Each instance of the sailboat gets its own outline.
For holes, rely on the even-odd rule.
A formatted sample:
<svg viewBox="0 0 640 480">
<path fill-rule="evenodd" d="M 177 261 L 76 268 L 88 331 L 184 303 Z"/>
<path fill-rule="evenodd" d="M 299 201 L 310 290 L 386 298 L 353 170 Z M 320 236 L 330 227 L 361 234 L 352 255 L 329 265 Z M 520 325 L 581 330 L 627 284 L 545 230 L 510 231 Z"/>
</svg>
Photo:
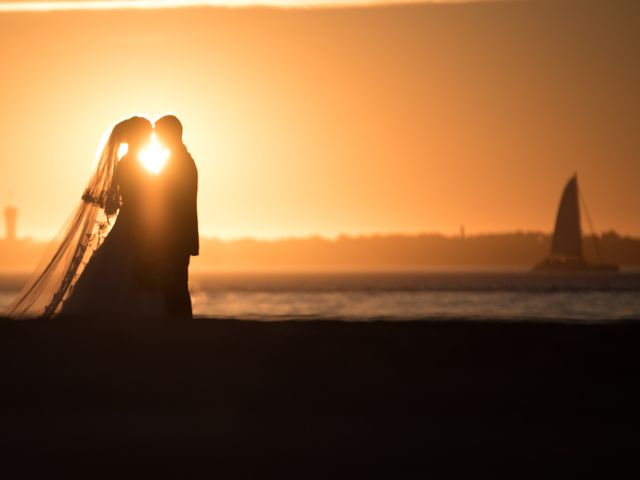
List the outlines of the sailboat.
<svg viewBox="0 0 640 480">
<path fill-rule="evenodd" d="M 618 265 L 605 264 L 599 259 L 600 263 L 591 263 L 586 260 L 583 254 L 582 235 L 580 216 L 579 194 L 577 177 L 577 173 L 569 180 L 564 189 L 558 210 L 552 241 L 550 254 L 541 262 L 534 267 L 535 271 L 550 272 L 615 272 L 619 270 Z M 596 245 L 596 252 L 599 252 Z"/>
</svg>

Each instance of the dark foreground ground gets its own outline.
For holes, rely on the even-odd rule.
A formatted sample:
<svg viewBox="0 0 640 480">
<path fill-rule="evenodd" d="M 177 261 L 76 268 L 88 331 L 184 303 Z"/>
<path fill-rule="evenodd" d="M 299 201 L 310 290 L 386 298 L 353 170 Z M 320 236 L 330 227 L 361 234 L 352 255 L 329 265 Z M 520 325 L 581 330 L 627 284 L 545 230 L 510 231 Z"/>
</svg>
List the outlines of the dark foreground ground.
<svg viewBox="0 0 640 480">
<path fill-rule="evenodd" d="M 40 471 L 44 473 L 86 471 L 87 477 L 206 478 L 231 471 L 263 477 L 276 472 L 282 476 L 371 478 L 377 472 L 392 478 L 413 477 L 416 472 L 433 473 L 436 477 L 491 478 L 504 472 L 513 478 L 577 478 L 591 473 L 608 479 L 627 469 L 626 478 L 636 478 L 640 440 L 637 385 L 640 377 L 640 323 L 607 326 L 442 322 L 375 323 L 305 322 L 266 323 L 205 320 L 188 321 L 61 319 L 23 322 L 0 321 L 0 455 L 0 468 L 16 478 Z"/>
</svg>

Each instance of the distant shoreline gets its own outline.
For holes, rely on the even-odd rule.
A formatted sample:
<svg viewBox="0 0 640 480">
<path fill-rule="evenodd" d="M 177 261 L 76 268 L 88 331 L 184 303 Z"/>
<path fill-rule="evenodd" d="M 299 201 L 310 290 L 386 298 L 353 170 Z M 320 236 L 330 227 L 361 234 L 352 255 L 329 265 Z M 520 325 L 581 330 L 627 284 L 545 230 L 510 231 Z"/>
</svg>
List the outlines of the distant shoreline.
<svg viewBox="0 0 640 480">
<path fill-rule="evenodd" d="M 463 269 L 469 270 L 529 268 L 541 261 L 550 251 L 550 235 L 538 232 L 515 232 L 511 233 L 460 236 L 447 236 L 436 234 L 343 236 L 333 239 L 314 237 L 267 240 L 244 239 L 228 240 L 201 237 L 201 255 L 192 259 L 191 265 L 194 270 L 248 271 L 357 270 L 369 271 L 388 270 L 396 271 L 403 270 Z M 640 238 L 623 236 L 613 232 L 607 232 L 596 237 L 588 236 L 583 239 L 584 254 L 588 260 L 598 263 L 602 260 L 625 267 L 640 267 Z M 25 240 L 14 242 L 0 241 L 0 271 L 29 271 L 37 265 L 48 244 Z"/>
</svg>

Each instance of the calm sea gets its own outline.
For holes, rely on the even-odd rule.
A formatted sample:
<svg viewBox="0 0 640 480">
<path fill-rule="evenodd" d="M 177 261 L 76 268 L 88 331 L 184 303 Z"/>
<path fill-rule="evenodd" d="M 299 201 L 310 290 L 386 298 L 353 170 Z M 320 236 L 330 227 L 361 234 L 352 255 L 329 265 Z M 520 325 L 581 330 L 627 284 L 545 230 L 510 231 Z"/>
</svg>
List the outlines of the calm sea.
<svg viewBox="0 0 640 480">
<path fill-rule="evenodd" d="M 201 317 L 255 319 L 271 321 L 286 319 L 344 319 L 352 321 L 430 319 L 491 319 L 501 321 L 540 320 L 603 321 L 640 319 L 640 272 L 570 276 L 536 274 L 526 271 L 476 272 L 444 272 L 304 273 L 192 273 L 191 284 L 194 313 Z M 4 309 L 15 296 L 26 279 L 25 275 L 0 275 L 0 309 Z"/>
</svg>

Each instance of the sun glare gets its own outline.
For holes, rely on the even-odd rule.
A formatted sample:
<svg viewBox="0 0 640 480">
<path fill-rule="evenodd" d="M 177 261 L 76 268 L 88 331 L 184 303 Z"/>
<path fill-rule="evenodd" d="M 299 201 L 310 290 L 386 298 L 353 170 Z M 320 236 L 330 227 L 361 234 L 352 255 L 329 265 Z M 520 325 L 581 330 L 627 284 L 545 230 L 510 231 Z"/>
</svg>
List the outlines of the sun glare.
<svg viewBox="0 0 640 480">
<path fill-rule="evenodd" d="M 124 143 L 122 143 L 119 145 L 118 154 L 118 159 L 121 159 L 127 154 L 128 150 L 128 144 Z"/>
<path fill-rule="evenodd" d="M 157 140 L 157 139 L 154 133 L 151 143 L 139 153 L 139 158 L 145 168 L 152 173 L 158 174 L 169 157 L 169 151 L 161 146 Z"/>
</svg>

